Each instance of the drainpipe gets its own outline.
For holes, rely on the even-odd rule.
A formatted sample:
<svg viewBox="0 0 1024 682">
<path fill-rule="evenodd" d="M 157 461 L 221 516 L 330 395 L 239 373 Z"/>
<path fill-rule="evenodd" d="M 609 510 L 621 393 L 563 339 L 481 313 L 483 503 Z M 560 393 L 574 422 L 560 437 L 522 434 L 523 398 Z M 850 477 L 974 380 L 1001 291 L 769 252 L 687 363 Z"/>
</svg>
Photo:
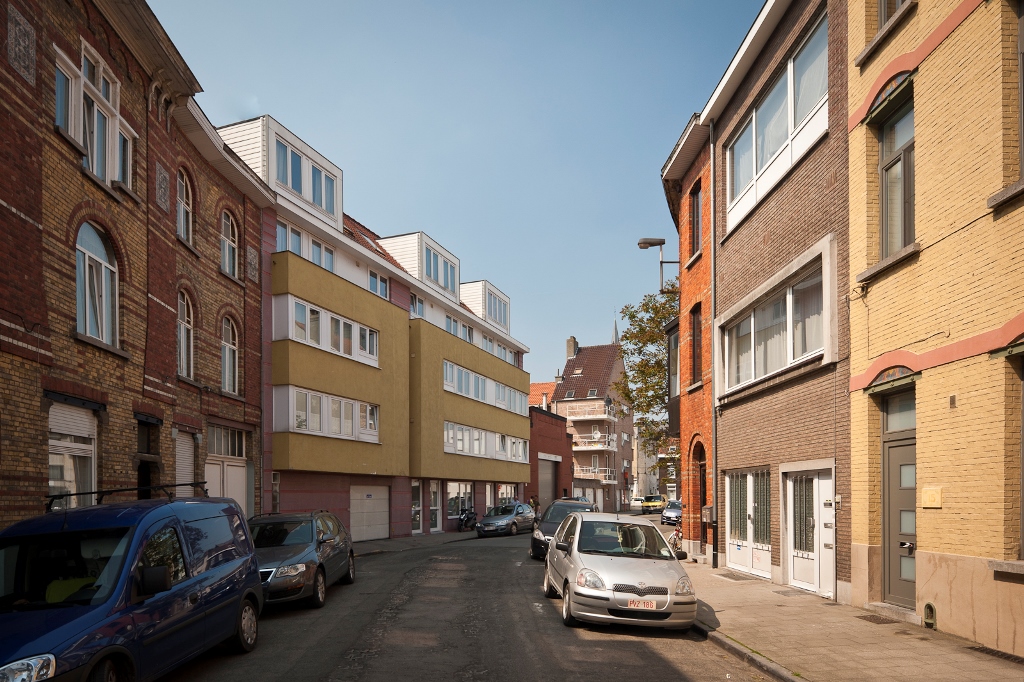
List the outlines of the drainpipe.
<svg viewBox="0 0 1024 682">
<path fill-rule="evenodd" d="M 711 193 L 711 278 L 710 287 L 712 334 L 717 334 L 714 324 L 717 314 L 716 285 L 717 255 L 716 175 L 715 120 L 710 120 L 709 127 Z M 717 440 L 717 410 L 713 404 L 712 417 L 712 433 L 711 442 L 713 482 L 712 495 L 712 568 L 719 567 L 718 545 L 718 473 Z M 715 378 L 717 370 L 716 360 L 713 356 L 711 386 L 712 400 L 716 398 Z M 712 338 L 712 350 L 716 347 Z"/>
</svg>

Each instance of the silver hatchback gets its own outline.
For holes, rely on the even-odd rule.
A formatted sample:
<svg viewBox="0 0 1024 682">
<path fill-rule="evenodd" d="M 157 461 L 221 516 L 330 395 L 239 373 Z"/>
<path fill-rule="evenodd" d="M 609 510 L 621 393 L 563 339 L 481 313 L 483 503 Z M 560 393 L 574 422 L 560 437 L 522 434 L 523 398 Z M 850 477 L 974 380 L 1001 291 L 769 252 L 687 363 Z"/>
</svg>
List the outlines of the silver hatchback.
<svg viewBox="0 0 1024 682">
<path fill-rule="evenodd" d="M 673 553 L 656 526 L 647 520 L 610 514 L 579 512 L 568 515 L 550 541 L 544 570 L 543 591 L 548 598 L 562 596 L 562 622 L 571 627 L 578 621 L 631 624 L 641 626 L 686 629 L 695 621 L 697 600 L 690 579 L 679 560 L 687 558 L 685 552 Z"/>
</svg>

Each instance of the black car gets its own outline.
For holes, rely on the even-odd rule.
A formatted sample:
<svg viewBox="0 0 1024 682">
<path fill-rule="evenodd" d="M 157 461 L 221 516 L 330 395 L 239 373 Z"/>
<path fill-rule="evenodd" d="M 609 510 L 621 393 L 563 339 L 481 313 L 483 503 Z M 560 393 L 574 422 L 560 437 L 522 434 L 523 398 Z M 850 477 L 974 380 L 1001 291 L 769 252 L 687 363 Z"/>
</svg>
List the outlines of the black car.
<svg viewBox="0 0 1024 682">
<path fill-rule="evenodd" d="M 341 521 L 331 512 L 323 510 L 314 513 L 270 514 L 250 518 L 249 522 L 267 603 L 306 599 L 312 607 L 319 608 L 325 605 L 327 586 L 335 582 L 350 584 L 355 581 L 355 567 L 351 536 Z"/>
<path fill-rule="evenodd" d="M 536 560 L 543 560 L 546 555 L 549 541 L 563 520 L 572 512 L 599 511 L 595 505 L 587 501 L 578 501 L 564 498 L 552 502 L 546 509 L 535 526 L 532 536 L 529 552 L 529 556 Z"/>
</svg>

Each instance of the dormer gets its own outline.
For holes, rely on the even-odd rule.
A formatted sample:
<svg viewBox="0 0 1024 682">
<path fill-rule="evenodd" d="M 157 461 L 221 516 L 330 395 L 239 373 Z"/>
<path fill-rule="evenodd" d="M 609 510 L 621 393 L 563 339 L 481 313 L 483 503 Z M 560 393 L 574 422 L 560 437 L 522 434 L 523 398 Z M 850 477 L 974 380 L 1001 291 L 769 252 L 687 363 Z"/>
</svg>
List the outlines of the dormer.
<svg viewBox="0 0 1024 682">
<path fill-rule="evenodd" d="M 460 271 L 459 260 L 450 252 L 423 232 L 417 232 L 380 239 L 378 243 L 385 249 L 413 276 L 420 280 L 426 286 L 457 304 L 460 299 L 459 275 Z"/>
<path fill-rule="evenodd" d="M 461 284 L 460 291 L 463 303 L 468 307 L 479 317 L 507 334 L 510 332 L 510 298 L 487 280 L 480 280 Z"/>
</svg>

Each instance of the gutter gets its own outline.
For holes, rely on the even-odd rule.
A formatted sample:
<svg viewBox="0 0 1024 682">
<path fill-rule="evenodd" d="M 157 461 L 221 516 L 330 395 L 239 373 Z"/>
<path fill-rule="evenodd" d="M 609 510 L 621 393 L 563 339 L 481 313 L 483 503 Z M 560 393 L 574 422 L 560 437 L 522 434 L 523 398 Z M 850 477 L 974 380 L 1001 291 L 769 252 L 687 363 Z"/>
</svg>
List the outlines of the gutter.
<svg viewBox="0 0 1024 682">
<path fill-rule="evenodd" d="M 717 275 L 717 249 L 718 245 L 716 211 L 716 154 L 715 119 L 709 122 L 710 131 L 709 140 L 711 187 L 710 197 L 711 201 L 711 273 L 710 292 L 712 313 L 711 318 L 711 332 L 714 336 L 717 332 L 714 321 L 717 317 L 716 281 Z M 713 482 L 712 491 L 712 568 L 719 567 L 718 547 L 718 491 L 717 410 L 713 404 L 712 413 L 712 431 L 711 442 Z M 712 347 L 713 351 L 710 393 L 715 396 L 715 380 L 718 360 L 714 356 L 714 350 L 717 346 L 712 337 Z"/>
</svg>

